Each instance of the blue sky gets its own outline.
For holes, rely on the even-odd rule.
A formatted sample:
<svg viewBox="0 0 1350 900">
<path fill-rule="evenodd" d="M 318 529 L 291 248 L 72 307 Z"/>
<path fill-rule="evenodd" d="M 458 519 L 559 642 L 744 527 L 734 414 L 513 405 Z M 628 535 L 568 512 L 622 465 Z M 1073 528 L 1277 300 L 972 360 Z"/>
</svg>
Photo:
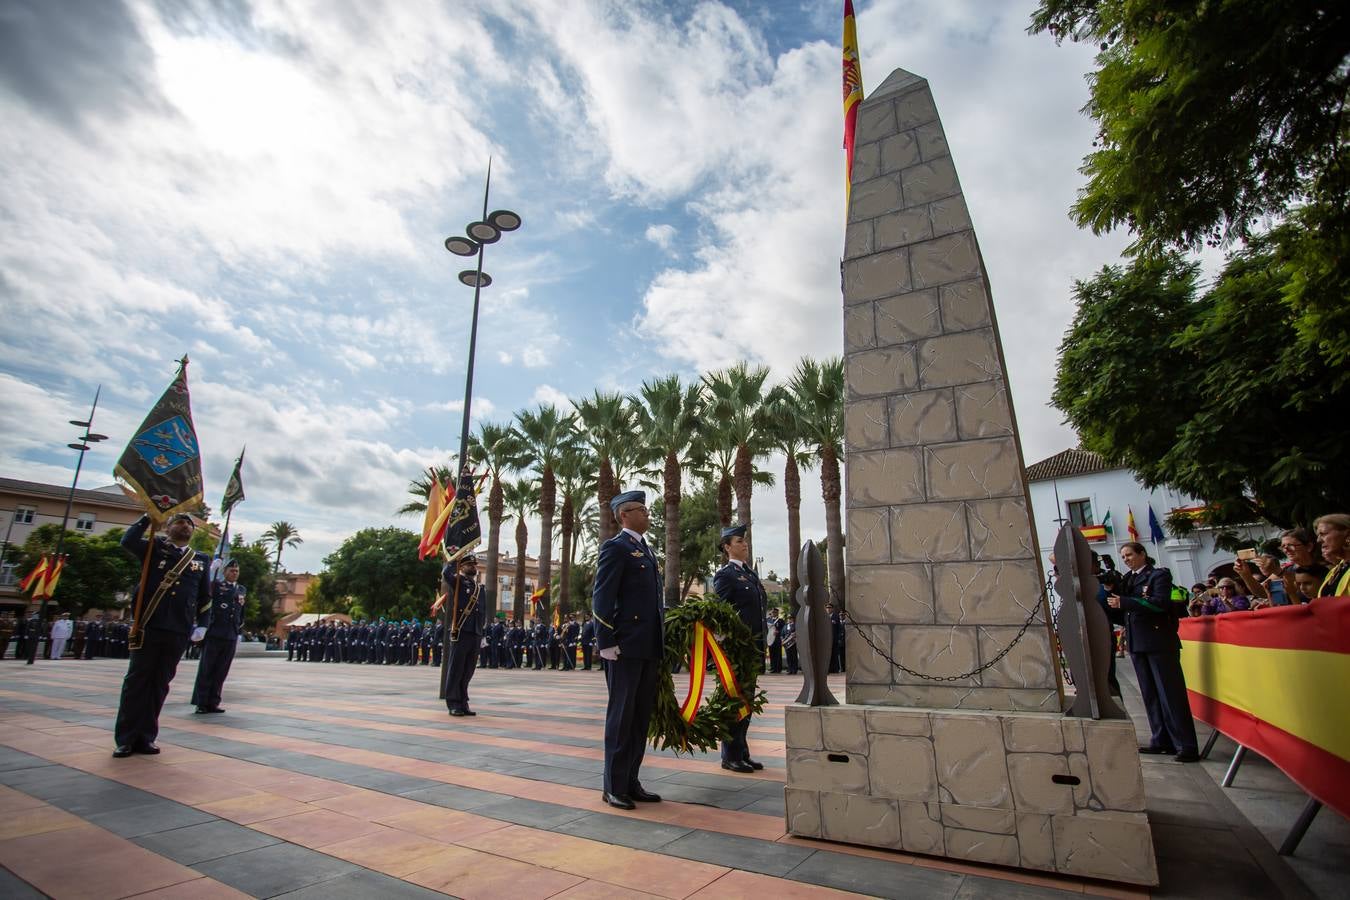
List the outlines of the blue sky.
<svg viewBox="0 0 1350 900">
<path fill-rule="evenodd" d="M 233 458 L 247 441 L 246 500 L 235 523 L 251 539 L 278 518 L 296 523 L 306 544 L 285 556 L 290 568 L 318 570 L 322 557 L 361 526 L 417 523 L 393 517 L 409 480 L 456 448 L 472 292 L 454 280 L 462 264 L 441 243 L 478 215 L 487 157 L 493 157 L 492 206 L 517 210 L 525 226 L 488 250 L 474 425 L 537 404 L 639 385 L 671 371 L 689 375 L 743 360 L 769 365 L 781 381 L 800 357 L 841 352 L 838 270 L 843 214 L 838 3 L 679 2 L 286 2 L 54 4 L 28 0 L 0 12 L 0 351 L 0 471 L 11 476 L 66 483 L 74 461 L 64 446 L 101 383 L 97 429 L 113 437 L 88 458 L 82 487 L 109 483 L 115 458 L 186 351 L 211 504 L 217 504 Z M 1025 35 L 1031 3 L 862 1 L 856 4 L 865 90 L 899 66 L 930 78 L 988 265 L 1028 462 L 1074 444 L 1048 401 L 1057 343 L 1072 313 L 1071 280 L 1116 259 L 1124 238 L 1081 233 L 1066 219 L 1094 131 L 1082 113 L 1091 51 Z M 768 569 L 786 569 L 785 515 L 777 491 L 755 496 L 756 546 Z M 816 474 L 805 475 L 804 533 L 824 534 Z"/>
</svg>

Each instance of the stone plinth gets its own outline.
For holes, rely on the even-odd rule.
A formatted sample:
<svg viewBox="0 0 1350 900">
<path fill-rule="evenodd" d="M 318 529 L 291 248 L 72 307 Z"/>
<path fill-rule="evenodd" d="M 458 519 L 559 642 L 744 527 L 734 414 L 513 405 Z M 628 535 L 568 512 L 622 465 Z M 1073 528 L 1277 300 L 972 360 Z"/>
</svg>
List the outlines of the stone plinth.
<svg viewBox="0 0 1350 900">
<path fill-rule="evenodd" d="M 846 707 L 787 707 L 787 828 L 797 835 L 1142 884 L 1158 881 L 1132 723 L 1066 718 L 1019 441 L 988 279 L 971 219 L 929 85 L 921 78 L 898 69 L 860 105 L 844 261 L 846 608 L 855 629 L 846 633 Z"/>
<path fill-rule="evenodd" d="M 809 707 L 794 704 L 786 707 L 787 763 L 786 816 L 790 834 L 917 853 L 1149 885 L 1158 883 L 1133 725 L 1127 721 L 1074 719 L 1052 714 L 847 706 Z"/>
</svg>

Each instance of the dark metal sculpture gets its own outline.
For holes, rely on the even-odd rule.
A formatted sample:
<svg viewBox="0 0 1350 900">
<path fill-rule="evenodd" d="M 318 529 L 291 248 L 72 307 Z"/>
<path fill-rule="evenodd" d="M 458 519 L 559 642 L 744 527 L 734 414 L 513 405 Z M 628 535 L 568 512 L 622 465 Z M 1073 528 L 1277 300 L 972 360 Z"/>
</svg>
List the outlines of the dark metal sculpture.
<svg viewBox="0 0 1350 900">
<path fill-rule="evenodd" d="M 1108 682 L 1110 655 L 1113 651 L 1111 626 L 1098 598 L 1099 583 L 1093 572 L 1090 547 L 1077 528 L 1067 523 L 1061 530 L 1055 544 L 1055 587 L 1063 601 L 1059 614 L 1059 638 L 1078 694 L 1065 715 L 1098 719 L 1125 719 L 1129 716 L 1110 694 Z"/>
<path fill-rule="evenodd" d="M 796 593 L 797 645 L 804 678 L 804 687 L 795 702 L 812 706 L 839 705 L 828 686 L 827 678 L 833 643 L 831 621 L 825 610 L 828 592 L 825 586 L 825 566 L 818 549 L 812 541 L 805 541 L 800 551 L 798 572 L 801 584 Z"/>
</svg>

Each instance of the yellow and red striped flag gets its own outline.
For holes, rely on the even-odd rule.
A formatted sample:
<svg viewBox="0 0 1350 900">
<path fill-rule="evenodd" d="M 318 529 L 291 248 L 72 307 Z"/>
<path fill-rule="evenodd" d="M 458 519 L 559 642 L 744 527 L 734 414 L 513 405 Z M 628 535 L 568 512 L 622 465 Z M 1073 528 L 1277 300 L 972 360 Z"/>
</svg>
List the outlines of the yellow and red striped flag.
<svg viewBox="0 0 1350 900">
<path fill-rule="evenodd" d="M 56 558 L 53 564 L 49 567 L 45 576 L 35 588 L 33 596 L 34 599 L 49 599 L 53 596 L 67 557 L 63 553 L 60 557 Z"/>
<path fill-rule="evenodd" d="M 1127 507 L 1127 532 L 1130 541 L 1136 542 L 1140 542 L 1140 535 L 1136 525 L 1134 516 L 1131 507 Z"/>
<path fill-rule="evenodd" d="M 36 585 L 35 594 L 36 597 L 36 591 L 41 589 L 41 584 L 49 568 L 50 564 L 49 557 L 45 554 L 36 566 L 22 579 L 18 586 L 21 593 Z"/>
<path fill-rule="evenodd" d="M 427 506 L 419 549 L 419 560 L 423 559 L 435 552 L 449 515 L 447 490 L 441 485 L 437 477 L 432 472 Z"/>
<path fill-rule="evenodd" d="M 843 38 L 842 43 L 842 72 L 844 127 L 843 145 L 846 152 L 846 199 L 851 193 L 851 176 L 853 161 L 857 108 L 863 98 L 862 80 L 854 14 L 852 0 L 844 0 Z"/>
</svg>

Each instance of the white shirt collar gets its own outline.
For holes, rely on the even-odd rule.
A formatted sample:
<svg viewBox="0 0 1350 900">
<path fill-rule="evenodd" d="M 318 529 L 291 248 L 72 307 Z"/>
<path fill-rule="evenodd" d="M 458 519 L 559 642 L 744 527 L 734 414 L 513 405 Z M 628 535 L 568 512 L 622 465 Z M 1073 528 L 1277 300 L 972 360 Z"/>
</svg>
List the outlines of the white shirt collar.
<svg viewBox="0 0 1350 900">
<path fill-rule="evenodd" d="M 629 535 L 641 543 L 646 543 L 642 535 L 626 527 L 622 528 L 622 532 Z"/>
<path fill-rule="evenodd" d="M 728 561 L 744 568 L 748 568 L 745 562 L 734 558 L 728 558 Z"/>
</svg>

